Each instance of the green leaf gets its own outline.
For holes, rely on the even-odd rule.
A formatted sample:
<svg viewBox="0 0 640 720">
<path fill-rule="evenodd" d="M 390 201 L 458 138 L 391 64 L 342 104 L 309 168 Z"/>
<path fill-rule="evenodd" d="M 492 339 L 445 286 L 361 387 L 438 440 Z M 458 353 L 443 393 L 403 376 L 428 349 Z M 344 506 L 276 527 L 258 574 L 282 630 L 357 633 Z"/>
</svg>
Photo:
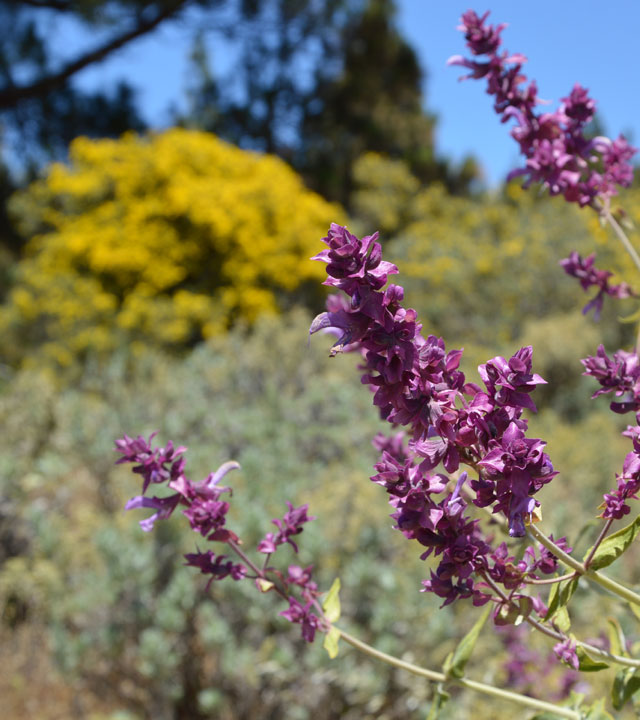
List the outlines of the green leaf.
<svg viewBox="0 0 640 720">
<path fill-rule="evenodd" d="M 450 699 L 450 695 L 444 688 L 443 683 L 438 683 L 436 686 L 436 693 L 434 697 L 426 720 L 437 720 L 441 710 Z"/>
<path fill-rule="evenodd" d="M 340 632 L 336 627 L 331 627 L 329 631 L 324 638 L 323 646 L 332 660 L 338 655 L 339 647 Z"/>
<path fill-rule="evenodd" d="M 640 620 L 640 606 L 630 602 L 629 604 L 630 608 L 637 619 Z"/>
<path fill-rule="evenodd" d="M 585 720 L 615 720 L 615 718 L 604 709 L 604 699 L 599 699 L 592 705 L 586 709 L 586 713 L 584 716 Z"/>
<path fill-rule="evenodd" d="M 597 661 L 591 658 L 583 648 L 579 646 L 576 648 L 576 652 L 579 662 L 579 670 L 586 672 L 597 672 L 608 668 L 610 666 L 606 663 L 601 661 Z"/>
<path fill-rule="evenodd" d="M 445 673 L 454 678 L 463 678 L 465 667 L 472 653 L 479 635 L 491 611 L 492 607 L 488 604 L 482 614 L 457 646 L 452 655 L 449 656 L 445 662 Z"/>
<path fill-rule="evenodd" d="M 608 628 L 608 634 L 610 645 L 610 652 L 617 655 L 629 656 L 626 650 L 626 642 L 623 631 L 617 619 L 612 617 L 607 618 Z"/>
<path fill-rule="evenodd" d="M 560 610 L 565 609 L 576 589 L 578 585 L 578 578 L 576 577 L 553 585 L 549 597 L 549 608 L 544 619 L 553 619 L 558 614 Z M 562 622 L 568 621 L 568 613 L 566 618 L 562 618 Z M 568 630 L 568 625 L 566 629 Z M 566 632 L 566 630 L 561 631 Z"/>
<path fill-rule="evenodd" d="M 632 523 L 618 531 L 607 537 L 597 549 L 593 558 L 589 565 L 589 569 L 596 570 L 606 567 L 611 564 L 624 553 L 634 540 L 640 531 L 640 515 Z M 585 554 L 585 559 L 590 555 L 591 548 Z"/>
<path fill-rule="evenodd" d="M 258 578 L 256 582 L 261 592 L 265 593 L 269 591 L 274 587 L 274 583 L 266 579 L 262 578 Z"/>
<path fill-rule="evenodd" d="M 527 596 L 521 596 L 508 605 L 504 604 L 500 607 L 499 611 L 494 620 L 496 625 L 501 626 L 510 624 L 516 626 L 523 622 L 530 614 L 533 607 L 533 602 L 531 598 Z"/>
<path fill-rule="evenodd" d="M 567 634 L 571 626 L 570 616 L 566 607 L 560 607 L 557 611 L 555 615 L 552 620 L 552 624 L 561 632 Z"/>
<path fill-rule="evenodd" d="M 530 720 L 560 720 L 561 716 L 558 715 L 551 712 L 545 712 L 534 715 Z"/>
<path fill-rule="evenodd" d="M 618 316 L 617 320 L 621 323 L 634 323 L 640 320 L 640 309 L 639 309 L 629 315 L 625 316 Z"/>
<path fill-rule="evenodd" d="M 325 617 L 330 623 L 334 623 L 340 618 L 341 610 L 339 595 L 341 584 L 340 579 L 336 577 L 323 603 L 323 609 Z"/>
<path fill-rule="evenodd" d="M 612 688 L 612 702 L 614 709 L 619 710 L 623 707 L 640 688 L 640 676 L 636 676 L 636 668 L 622 668 L 616 675 Z"/>
</svg>

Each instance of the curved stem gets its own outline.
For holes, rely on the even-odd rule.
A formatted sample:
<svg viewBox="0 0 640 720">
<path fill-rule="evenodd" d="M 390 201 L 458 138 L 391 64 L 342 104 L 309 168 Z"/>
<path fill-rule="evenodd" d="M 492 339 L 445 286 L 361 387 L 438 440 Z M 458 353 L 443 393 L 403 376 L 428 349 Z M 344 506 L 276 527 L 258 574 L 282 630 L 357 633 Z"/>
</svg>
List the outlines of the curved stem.
<svg viewBox="0 0 640 720">
<path fill-rule="evenodd" d="M 588 568 L 600 544 L 601 544 L 610 528 L 613 522 L 613 518 L 608 518 L 604 524 L 598 536 L 587 557 L 584 561 L 585 568 Z"/>
<path fill-rule="evenodd" d="M 571 572 L 561 576 L 557 576 L 552 578 L 540 579 L 525 579 L 524 582 L 531 585 L 548 585 L 558 583 L 576 576 L 577 572 Z"/>
<path fill-rule="evenodd" d="M 640 596 L 636 592 L 612 579 L 598 571 L 586 569 L 584 564 L 576 560 L 566 553 L 535 527 L 532 524 L 528 529 L 530 534 L 563 562 L 584 577 L 597 583 L 601 586 L 630 603 L 635 605 L 640 606 Z"/>
<path fill-rule="evenodd" d="M 573 638 L 577 646 L 581 647 L 592 657 L 620 665 L 629 667 L 640 668 L 640 660 L 617 655 L 603 650 L 583 641 Z M 527 623 L 540 632 L 557 641 L 563 641 L 569 639 L 567 635 L 554 629 L 535 619 L 529 615 L 523 618 Z M 487 574 L 482 574 L 483 578 L 489 587 L 506 603 L 518 609 L 517 603 L 516 605 Z"/>
<path fill-rule="evenodd" d="M 624 247 L 631 257 L 638 270 L 640 270 L 640 257 L 631 243 L 626 234 L 620 225 L 615 219 L 608 208 L 602 209 L 602 215 L 612 228 L 614 232 L 623 245 Z"/>
<path fill-rule="evenodd" d="M 606 589 L 624 599 L 628 602 L 635 605 L 640 606 L 640 595 L 630 589 L 598 571 L 593 571 L 589 570 L 585 575 L 586 578 L 593 580 Z"/>
<path fill-rule="evenodd" d="M 514 692 L 497 688 L 487 684 L 465 678 L 460 679 L 448 677 L 443 673 L 426 669 L 400 659 L 376 649 L 334 625 L 344 640 L 355 648 L 368 655 L 383 662 L 434 682 L 450 683 L 480 692 L 490 696 L 510 701 L 542 711 L 550 712 L 559 717 L 568 718 L 572 720 L 580 720 L 580 713 L 576 711 Z"/>
<path fill-rule="evenodd" d="M 583 564 L 575 559 L 564 551 L 539 530 L 537 528 L 533 523 L 528 526 L 528 533 L 545 547 L 556 557 L 569 567 L 576 571 L 581 575 L 585 574 L 586 570 Z"/>
</svg>

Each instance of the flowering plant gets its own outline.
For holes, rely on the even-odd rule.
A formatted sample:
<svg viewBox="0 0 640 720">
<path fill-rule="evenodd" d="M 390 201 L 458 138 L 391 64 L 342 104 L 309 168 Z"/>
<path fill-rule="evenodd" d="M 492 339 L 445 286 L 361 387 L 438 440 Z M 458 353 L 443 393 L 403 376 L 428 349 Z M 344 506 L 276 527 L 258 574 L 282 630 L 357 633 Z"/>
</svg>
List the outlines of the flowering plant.
<svg viewBox="0 0 640 720">
<path fill-rule="evenodd" d="M 640 690 L 639 659 L 632 657 L 624 641 L 608 648 L 572 634 L 568 606 L 580 583 L 597 585 L 620 598 L 640 616 L 640 595 L 601 571 L 627 552 L 640 531 L 640 517 L 613 533 L 611 524 L 629 514 L 640 487 L 640 365 L 636 351 L 618 350 L 610 357 L 601 344 L 594 356 L 583 359 L 584 371 L 601 385 L 592 397 L 613 391 L 618 399 L 610 405 L 615 413 L 635 412 L 636 423 L 622 433 L 633 443 L 612 491 L 605 494 L 600 509 L 600 530 L 582 559 L 572 554 L 571 539 L 541 532 L 539 491 L 558 475 L 541 439 L 530 436 L 525 413 L 537 411 L 532 394 L 545 380 L 533 370 L 533 348 L 524 346 L 509 358 L 497 356 L 478 366 L 478 381 L 468 379 L 460 369 L 462 350 L 447 350 L 443 338 L 422 334 L 415 310 L 403 306 L 404 288 L 388 281 L 399 269 L 384 259 L 377 233 L 361 239 L 334 223 L 323 241 L 327 247 L 312 258 L 326 264 L 326 284 L 342 293 L 329 296 L 327 310 L 312 320 L 310 334 L 325 331 L 337 334 L 330 355 L 356 351 L 362 358 L 362 382 L 370 388 L 380 415 L 394 427 L 393 434 L 373 439 L 380 456 L 371 480 L 386 490 L 396 530 L 421 545 L 421 558 L 433 562 L 421 591 L 433 593 L 446 605 L 467 600 L 485 610 L 440 671 L 427 670 L 377 651 L 336 625 L 340 616 L 339 579 L 323 598 L 313 578 L 313 568 L 275 563 L 285 543 L 298 553 L 298 537 L 311 519 L 307 506 L 289 507 L 254 549 L 263 560 L 252 558 L 237 535 L 226 525 L 231 489 L 218 484 L 237 463 L 228 462 L 199 483 L 185 476 L 184 447 L 153 447 L 151 438 L 125 436 L 116 443 L 121 463 L 130 462 L 143 479 L 142 495 L 131 500 L 126 509 L 149 508 L 156 512 L 140 523 L 145 531 L 181 507 L 192 528 L 206 540 L 224 544 L 234 558 L 208 550 L 185 555 L 186 562 L 209 577 L 208 583 L 230 576 L 234 581 L 252 580 L 260 592 L 278 595 L 287 606 L 279 614 L 301 627 L 302 638 L 311 643 L 320 631 L 331 658 L 336 656 L 340 639 L 375 657 L 438 683 L 433 716 L 446 700 L 445 684 L 457 684 L 564 718 L 610 718 L 601 701 L 587 707 L 578 701 L 552 703 L 468 679 L 464 670 L 482 626 L 490 615 L 496 627 L 527 625 L 551 639 L 554 656 L 573 671 L 595 671 L 619 665 L 611 702 L 618 711 Z M 491 26 L 470 10 L 461 17 L 467 45 L 475 59 L 451 58 L 450 63 L 471 69 L 469 77 L 486 79 L 502 121 L 515 120 L 511 133 L 520 146 L 526 165 L 513 173 L 547 187 L 551 194 L 596 210 L 624 244 L 640 270 L 640 261 L 611 209 L 611 198 L 632 180 L 630 160 L 634 152 L 625 139 L 587 138 L 586 128 L 596 105 L 578 84 L 556 112 L 537 114 L 537 88 L 520 73 L 524 57 L 500 52 L 502 26 Z M 611 272 L 596 269 L 594 255 L 584 259 L 574 252 L 560 265 L 586 289 L 598 288 L 585 309 L 599 316 L 605 299 L 636 297 L 627 283 L 610 284 Z M 164 483 L 173 493 L 162 497 L 145 495 L 150 487 Z"/>
</svg>

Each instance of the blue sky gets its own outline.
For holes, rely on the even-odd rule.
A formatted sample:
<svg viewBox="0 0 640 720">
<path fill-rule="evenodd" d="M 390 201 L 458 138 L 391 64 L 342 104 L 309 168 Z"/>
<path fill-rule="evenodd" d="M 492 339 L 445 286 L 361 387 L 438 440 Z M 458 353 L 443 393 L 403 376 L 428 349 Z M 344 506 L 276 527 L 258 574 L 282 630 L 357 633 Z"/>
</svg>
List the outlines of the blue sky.
<svg viewBox="0 0 640 720">
<path fill-rule="evenodd" d="M 506 22 L 510 25 L 503 33 L 503 45 L 508 51 L 524 53 L 530 61 L 523 68 L 528 77 L 537 79 L 540 97 L 551 101 L 551 109 L 578 82 L 588 88 L 595 99 L 607 133 L 616 136 L 622 131 L 640 145 L 640 86 L 637 51 L 640 22 L 640 0 L 538 0 L 534 3 L 511 0 L 492 0 L 490 20 L 495 23 Z M 440 118 L 436 138 L 438 152 L 456 161 L 471 153 L 479 159 L 490 185 L 498 184 L 512 168 L 519 165 L 516 145 L 493 112 L 491 98 L 485 95 L 482 81 L 457 82 L 463 69 L 445 66 L 450 55 L 465 53 L 463 36 L 456 29 L 460 15 L 471 6 L 447 0 L 398 0 L 398 25 L 417 52 L 426 71 L 425 90 L 426 107 Z M 137 89 L 145 117 L 154 127 L 163 128 L 168 121 L 167 109 L 171 101 L 179 100 L 188 74 L 189 30 L 180 23 L 160 29 L 155 35 L 136 42 L 99 66 L 88 69 L 77 77 L 83 87 L 94 88 L 125 76 Z M 225 59 L 219 48 L 211 47 L 214 64 L 223 68 Z M 483 5 L 474 7 L 479 14 L 489 8 Z M 60 39 L 67 36 L 58 29 Z"/>
</svg>

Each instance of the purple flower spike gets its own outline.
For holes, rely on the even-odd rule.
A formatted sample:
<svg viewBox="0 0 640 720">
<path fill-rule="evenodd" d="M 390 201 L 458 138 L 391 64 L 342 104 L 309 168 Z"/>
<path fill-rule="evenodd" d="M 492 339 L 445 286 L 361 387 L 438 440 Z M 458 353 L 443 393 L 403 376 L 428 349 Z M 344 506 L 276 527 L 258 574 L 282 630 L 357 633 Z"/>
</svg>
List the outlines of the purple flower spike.
<svg viewBox="0 0 640 720">
<path fill-rule="evenodd" d="M 515 122 L 510 134 L 518 143 L 525 160 L 524 166 L 510 173 L 509 178 L 521 175 L 525 177 L 525 187 L 538 181 L 553 195 L 561 194 L 569 202 L 576 202 L 581 206 L 605 204 L 617 193 L 617 186 L 630 187 L 633 177 L 633 170 L 630 161 L 636 151 L 621 135 L 615 142 L 605 138 L 588 139 L 585 134 L 585 126 L 592 120 L 595 110 L 595 101 L 589 97 L 587 90 L 577 83 L 555 113 L 537 113 L 536 108 L 540 103 L 535 82 L 525 85 L 526 77 L 520 72 L 526 58 L 519 54 L 509 55 L 500 49 L 502 41 L 500 36 L 505 24 L 494 26 L 486 24 L 487 13 L 480 17 L 472 10 L 463 14 L 459 28 L 465 35 L 473 60 L 458 56 L 451 57 L 448 64 L 463 66 L 471 71 L 465 78 L 487 78 L 487 92 L 494 97 L 494 108 L 504 122 L 511 120 Z M 478 61 L 479 56 L 486 56 L 486 61 Z"/>
<path fill-rule="evenodd" d="M 345 291 L 347 299 L 330 296 L 327 310 L 312 322 L 311 333 L 327 328 L 336 331 L 340 337 L 330 354 L 346 350 L 359 351 L 364 359 L 362 382 L 370 387 L 381 416 L 395 426 L 406 427 L 407 443 L 402 432 L 392 438 L 376 437 L 374 444 L 382 453 L 371 480 L 387 489 L 396 529 L 424 547 L 422 558 L 438 557 L 439 565 L 422 587 L 440 596 L 446 604 L 467 596 L 480 605 L 489 598 L 474 582 L 474 574 L 487 572 L 491 547 L 483 537 L 477 522 L 466 515 L 468 500 L 481 507 L 489 506 L 508 517 L 511 536 L 524 536 L 525 524 L 538 504 L 532 496 L 556 474 L 540 440 L 525 438 L 526 421 L 521 417 L 525 409 L 536 410 L 530 394 L 544 380 L 532 371 L 532 349 L 525 346 L 509 359 L 497 357 L 478 368 L 487 390 L 467 381 L 459 368 L 462 350 L 447 351 L 443 340 L 434 336 L 424 338 L 414 310 L 402 307 L 404 290 L 393 283 L 384 290 L 382 282 L 390 272 L 383 264 L 375 235 L 361 240 L 334 224 L 324 242 L 330 246 L 315 258 L 327 262 L 328 284 Z M 469 38 L 478 52 L 499 42 L 499 30 L 485 32 L 480 19 Z M 477 479 L 461 472 L 453 492 L 442 498 L 451 483 L 445 474 L 430 472 L 442 466 L 447 473 L 456 473 L 462 463 L 479 470 Z M 275 521 L 281 533 L 269 533 L 260 543 L 259 550 L 271 554 L 285 540 L 280 523 Z M 575 106 L 582 96 L 576 91 Z"/>
</svg>

